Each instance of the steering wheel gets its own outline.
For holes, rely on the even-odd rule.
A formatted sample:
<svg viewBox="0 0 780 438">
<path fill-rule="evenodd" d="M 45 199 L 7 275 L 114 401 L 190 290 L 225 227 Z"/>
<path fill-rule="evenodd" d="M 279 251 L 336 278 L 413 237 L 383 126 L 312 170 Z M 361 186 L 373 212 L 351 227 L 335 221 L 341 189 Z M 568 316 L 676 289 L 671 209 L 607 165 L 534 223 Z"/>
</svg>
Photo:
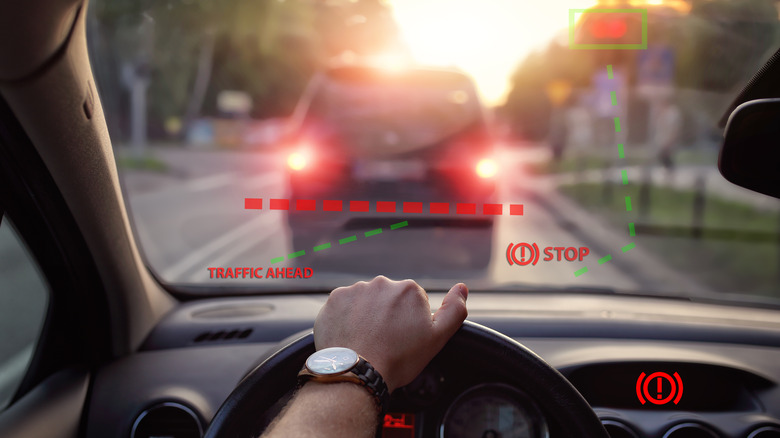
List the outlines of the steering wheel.
<svg viewBox="0 0 780 438">
<path fill-rule="evenodd" d="M 608 438 L 608 434 L 591 408 L 583 397 L 562 375 L 529 349 L 503 334 L 473 322 L 466 321 L 436 357 L 445 359 L 443 363 L 466 367 L 480 374 L 488 374 L 514 386 L 521 388 L 532 397 L 558 433 L 552 436 L 591 438 Z M 206 438 L 245 438 L 257 436 L 263 426 L 263 415 L 284 396 L 289 393 L 299 371 L 310 354 L 315 351 L 313 333 L 309 332 L 280 349 L 248 374 L 227 398 L 214 417 L 205 435 Z"/>
</svg>

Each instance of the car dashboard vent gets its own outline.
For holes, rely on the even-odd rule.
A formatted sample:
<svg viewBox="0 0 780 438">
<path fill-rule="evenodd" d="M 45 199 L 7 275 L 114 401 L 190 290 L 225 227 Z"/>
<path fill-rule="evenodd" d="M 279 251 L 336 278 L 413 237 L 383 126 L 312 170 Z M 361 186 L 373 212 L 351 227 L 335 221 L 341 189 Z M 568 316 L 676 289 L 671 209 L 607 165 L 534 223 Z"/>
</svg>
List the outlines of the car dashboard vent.
<svg viewBox="0 0 780 438">
<path fill-rule="evenodd" d="M 130 436 L 132 438 L 151 438 L 160 437 L 183 438 L 201 438 L 203 435 L 203 426 L 197 414 L 191 409 L 179 403 L 173 402 L 165 402 L 153 406 L 140 413 L 133 424 Z"/>
<path fill-rule="evenodd" d="M 196 343 L 202 343 L 218 341 L 224 341 L 244 339 L 250 336 L 253 330 L 251 329 L 235 329 L 229 330 L 207 331 L 199 334 L 192 340 Z"/>
</svg>

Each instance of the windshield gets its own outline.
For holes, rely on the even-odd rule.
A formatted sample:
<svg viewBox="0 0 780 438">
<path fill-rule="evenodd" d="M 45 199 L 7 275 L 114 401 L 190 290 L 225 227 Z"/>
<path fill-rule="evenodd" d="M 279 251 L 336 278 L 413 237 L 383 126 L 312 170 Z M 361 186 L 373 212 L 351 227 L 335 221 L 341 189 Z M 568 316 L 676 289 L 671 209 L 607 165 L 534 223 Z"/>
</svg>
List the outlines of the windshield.
<svg viewBox="0 0 780 438">
<path fill-rule="evenodd" d="M 775 301 L 780 291 L 780 211 L 777 200 L 733 186 L 721 177 L 716 166 L 722 131 L 717 122 L 740 89 L 780 45 L 778 11 L 772 2 L 709 0 L 519 2 L 507 0 L 449 2 L 441 0 L 216 1 L 212 0 L 137 2 L 98 0 L 90 3 L 88 36 L 91 59 L 136 238 L 149 266 L 161 281 L 203 294 L 264 293 L 326 290 L 379 274 L 414 279 L 429 290 L 444 289 L 461 280 L 475 290 L 606 291 L 753 302 Z"/>
</svg>

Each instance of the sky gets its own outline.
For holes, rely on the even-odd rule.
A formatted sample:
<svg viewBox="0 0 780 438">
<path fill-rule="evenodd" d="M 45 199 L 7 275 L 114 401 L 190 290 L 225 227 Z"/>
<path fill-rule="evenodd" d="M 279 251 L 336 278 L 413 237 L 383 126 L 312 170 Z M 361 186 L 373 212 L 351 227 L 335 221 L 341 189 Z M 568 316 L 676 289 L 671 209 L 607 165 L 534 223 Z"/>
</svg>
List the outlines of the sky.
<svg viewBox="0 0 780 438">
<path fill-rule="evenodd" d="M 475 80 L 485 103 L 489 105 L 501 105 L 509 92 L 509 77 L 522 60 L 535 49 L 541 48 L 561 31 L 565 33 L 568 27 L 568 9 L 583 9 L 594 5 L 592 0 L 393 0 L 388 2 L 392 7 L 403 37 L 418 62 L 427 65 L 457 67 L 470 74 Z"/>
</svg>

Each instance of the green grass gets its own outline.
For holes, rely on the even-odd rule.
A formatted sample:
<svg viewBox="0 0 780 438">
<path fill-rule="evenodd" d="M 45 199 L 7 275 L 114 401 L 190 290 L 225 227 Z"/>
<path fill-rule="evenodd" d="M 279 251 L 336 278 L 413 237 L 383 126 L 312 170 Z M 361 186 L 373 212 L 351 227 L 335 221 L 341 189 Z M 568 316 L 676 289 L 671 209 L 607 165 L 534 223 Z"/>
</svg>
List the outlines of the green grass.
<svg viewBox="0 0 780 438">
<path fill-rule="evenodd" d="M 593 150 L 583 151 L 579 157 L 567 150 L 561 160 L 557 162 L 551 160 L 527 164 L 529 172 L 537 174 L 553 174 L 600 169 L 604 169 L 613 165 L 627 166 L 642 165 L 650 162 L 657 163 L 658 161 L 654 151 L 650 147 L 637 148 L 629 144 L 624 148 L 626 157 L 621 159 L 617 149 L 611 150 L 604 150 L 597 153 Z M 715 164 L 717 160 L 717 151 L 690 149 L 683 149 L 675 151 L 674 160 L 676 165 Z"/>
<path fill-rule="evenodd" d="M 780 218 L 778 212 L 763 211 L 746 204 L 710 196 L 705 198 L 700 239 L 693 236 L 693 214 L 694 191 L 655 187 L 649 190 L 646 203 L 640 200 L 640 187 L 636 184 L 613 184 L 611 196 L 606 196 L 603 184 L 584 184 L 561 187 L 563 193 L 593 213 L 603 218 L 618 230 L 629 234 L 629 223 L 635 223 L 637 246 L 655 253 L 669 265 L 682 273 L 691 275 L 697 280 L 715 290 L 729 293 L 740 292 L 780 297 Z M 625 196 L 632 198 L 632 211 L 626 212 Z"/>
<path fill-rule="evenodd" d="M 150 156 L 137 158 L 135 157 L 117 157 L 117 166 L 121 169 L 144 170 L 158 172 L 165 172 L 169 169 L 166 163 L 156 158 Z"/>
</svg>

